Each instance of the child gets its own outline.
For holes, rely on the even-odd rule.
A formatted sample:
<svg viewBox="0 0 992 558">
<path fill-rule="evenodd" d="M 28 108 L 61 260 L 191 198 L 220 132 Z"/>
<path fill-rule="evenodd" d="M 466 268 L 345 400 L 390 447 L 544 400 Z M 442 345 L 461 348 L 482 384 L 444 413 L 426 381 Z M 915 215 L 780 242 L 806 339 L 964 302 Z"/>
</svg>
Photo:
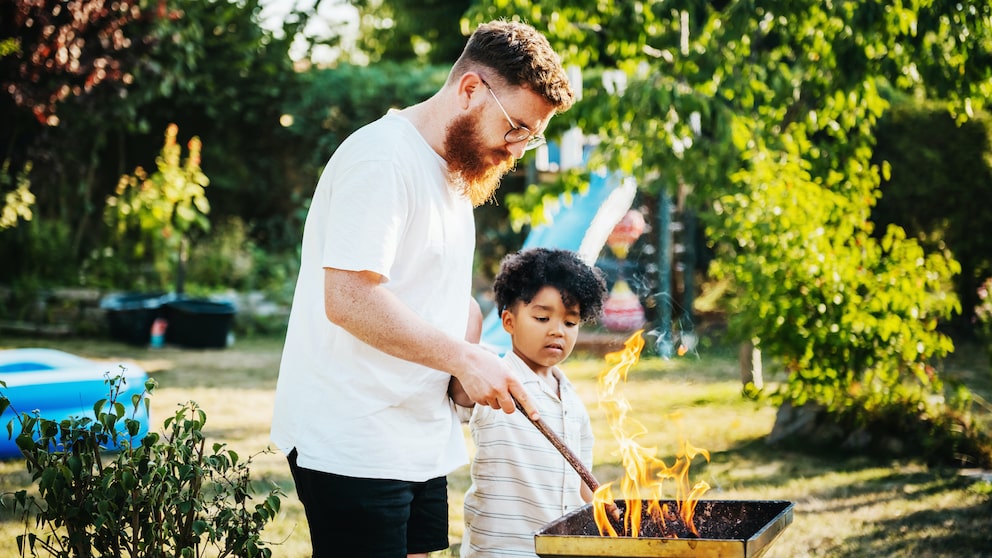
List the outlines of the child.
<svg viewBox="0 0 992 558">
<path fill-rule="evenodd" d="M 593 437 L 589 416 L 578 394 L 557 365 L 566 359 L 574 347 L 580 324 L 598 318 L 608 292 L 602 275 L 569 251 L 535 248 L 505 257 L 493 288 L 503 327 L 512 338 L 512 350 L 504 357 L 527 390 L 544 421 L 591 470 Z M 471 467 L 472 485 L 466 493 L 464 507 L 465 528 L 460 557 L 535 556 L 534 533 L 549 522 L 592 500 L 592 494 L 572 467 L 521 411 L 508 415 L 502 411 L 479 405 L 473 407 L 469 423 L 476 451 Z M 455 379 L 450 390 L 455 403 L 467 407 L 473 406 Z"/>
</svg>

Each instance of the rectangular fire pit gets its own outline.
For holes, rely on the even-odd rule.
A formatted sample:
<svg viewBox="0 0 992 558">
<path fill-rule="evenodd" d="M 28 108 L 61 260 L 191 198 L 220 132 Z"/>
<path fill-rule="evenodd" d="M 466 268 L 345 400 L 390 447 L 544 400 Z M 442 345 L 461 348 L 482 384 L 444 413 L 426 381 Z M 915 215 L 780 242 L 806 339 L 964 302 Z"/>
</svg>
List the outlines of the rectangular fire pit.
<svg viewBox="0 0 992 558">
<path fill-rule="evenodd" d="M 535 536 L 536 553 L 543 558 L 603 557 L 656 558 L 686 558 L 691 557 L 750 558 L 762 556 L 769 546 L 793 520 L 793 504 L 788 501 L 739 501 L 699 500 L 695 509 L 695 523 L 699 536 L 686 532 L 680 533 L 678 539 L 657 536 L 621 537 L 600 536 L 593 517 L 592 505 L 586 505 L 546 525 Z M 626 510 L 626 500 L 615 500 L 620 510 Z M 674 510 L 677 504 L 673 501 L 661 501 Z M 642 509 L 646 510 L 648 502 L 644 501 Z M 642 528 L 642 534 L 650 531 Z"/>
</svg>

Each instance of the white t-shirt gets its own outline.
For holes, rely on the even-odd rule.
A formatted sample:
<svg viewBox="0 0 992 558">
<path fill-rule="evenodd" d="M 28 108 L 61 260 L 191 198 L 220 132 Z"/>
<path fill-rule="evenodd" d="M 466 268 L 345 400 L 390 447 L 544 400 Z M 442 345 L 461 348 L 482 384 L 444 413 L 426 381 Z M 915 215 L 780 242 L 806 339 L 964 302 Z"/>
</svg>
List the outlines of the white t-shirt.
<svg viewBox="0 0 992 558">
<path fill-rule="evenodd" d="M 520 411 L 510 415 L 483 405 L 475 405 L 469 423 L 476 450 L 471 467 L 472 484 L 466 493 L 464 503 L 465 529 L 461 545 L 461 558 L 536 557 L 534 534 L 548 523 L 585 504 L 580 493 L 582 481 L 576 471 L 541 432 Z M 504 358 L 536 404 L 542 419 L 588 469 L 592 467 L 593 432 L 587 410 L 573 387 L 561 371 L 555 367 L 553 372 L 559 383 L 560 397 L 517 356 L 510 351 Z"/>
<path fill-rule="evenodd" d="M 444 475 L 468 462 L 463 434 L 446 391 L 451 375 L 396 358 L 362 342 L 327 319 L 324 308 L 324 268 L 373 271 L 386 277 L 385 287 L 429 323 L 452 336 L 463 339 L 468 321 L 475 231 L 471 202 L 449 188 L 445 163 L 408 120 L 393 111 L 352 134 L 334 153 L 318 181 L 305 225 L 299 274 L 277 384 L 271 439 L 286 454 L 296 447 L 300 467 L 348 476 L 391 479 L 417 482 Z"/>
</svg>

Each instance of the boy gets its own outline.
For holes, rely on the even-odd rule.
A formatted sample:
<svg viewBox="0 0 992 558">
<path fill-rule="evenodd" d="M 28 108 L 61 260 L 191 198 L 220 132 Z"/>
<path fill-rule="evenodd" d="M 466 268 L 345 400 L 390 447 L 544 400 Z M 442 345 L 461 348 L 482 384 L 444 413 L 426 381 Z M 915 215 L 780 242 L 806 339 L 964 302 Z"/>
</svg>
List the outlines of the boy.
<svg viewBox="0 0 992 558">
<path fill-rule="evenodd" d="M 504 259 L 493 287 L 503 327 L 511 336 L 513 350 L 504 357 L 536 405 L 542 418 L 583 462 L 591 469 L 593 436 L 589 416 L 578 394 L 557 365 L 566 359 L 574 348 L 580 324 L 598 318 L 608 292 L 602 275 L 569 251 L 538 248 L 520 252 Z M 464 498 L 465 531 L 461 547 L 461 557 L 534 556 L 534 532 L 551 521 L 592 500 L 592 494 L 565 459 L 521 412 L 509 415 L 478 404 L 472 410 L 469 422 L 476 453 L 471 468 L 472 484 Z M 452 399 L 460 406 L 473 407 L 455 378 L 451 385 Z"/>
</svg>

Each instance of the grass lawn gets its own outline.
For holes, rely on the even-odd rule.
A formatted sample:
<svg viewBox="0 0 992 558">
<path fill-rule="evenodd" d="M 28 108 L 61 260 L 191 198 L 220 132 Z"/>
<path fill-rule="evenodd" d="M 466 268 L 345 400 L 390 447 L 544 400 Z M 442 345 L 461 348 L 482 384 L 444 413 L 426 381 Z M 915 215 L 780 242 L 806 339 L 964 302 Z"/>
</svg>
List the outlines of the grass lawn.
<svg viewBox="0 0 992 558">
<path fill-rule="evenodd" d="M 881 461 L 861 456 L 814 455 L 771 449 L 762 440 L 774 424 L 775 408 L 741 398 L 736 352 L 702 348 L 699 354 L 672 360 L 645 358 L 630 372 L 624 394 L 633 407 L 632 415 L 646 425 L 648 433 L 639 443 L 658 447 L 658 456 L 670 463 L 680 437 L 711 452 L 712 460 L 694 459 L 689 480 L 705 480 L 712 488 L 704 498 L 794 501 L 794 521 L 769 548 L 765 556 L 787 558 L 821 556 L 924 557 L 992 557 L 992 479 L 989 471 L 967 474 L 951 469 L 932 469 L 913 461 Z M 224 350 L 145 349 L 103 340 L 4 338 L 0 349 L 31 346 L 56 348 L 93 359 L 122 359 L 136 362 L 160 383 L 152 404 L 152 427 L 161 429 L 161 421 L 175 412 L 177 404 L 194 399 L 207 414 L 206 432 L 215 441 L 223 441 L 243 455 L 263 452 L 268 445 L 268 433 L 281 344 L 280 339 L 246 339 Z M 306 520 L 293 488 L 288 468 L 281 454 L 258 454 L 255 458 L 252 477 L 263 483 L 276 483 L 287 492 L 281 515 L 264 531 L 276 557 L 294 558 L 310 555 Z M 597 436 L 594 473 L 601 483 L 619 479 L 620 469 L 606 418 L 597 405 L 596 378 L 606 365 L 598 356 L 575 355 L 564 366 L 589 406 Z M 940 368 L 947 378 L 962 380 L 980 396 L 979 409 L 992 416 L 986 401 L 992 399 L 992 373 L 987 357 L 974 348 L 962 350 Z M 455 549 L 462 535 L 462 495 L 470 483 L 466 466 L 450 475 L 451 541 Z M 31 486 L 21 460 L 0 461 L 0 491 L 7 500 L 9 493 Z M 14 537 L 23 531 L 23 524 L 6 509 L 0 509 L 0 557 L 17 556 Z M 766 370 L 766 383 L 781 380 Z M 458 555 L 450 550 L 437 556 Z"/>
</svg>

